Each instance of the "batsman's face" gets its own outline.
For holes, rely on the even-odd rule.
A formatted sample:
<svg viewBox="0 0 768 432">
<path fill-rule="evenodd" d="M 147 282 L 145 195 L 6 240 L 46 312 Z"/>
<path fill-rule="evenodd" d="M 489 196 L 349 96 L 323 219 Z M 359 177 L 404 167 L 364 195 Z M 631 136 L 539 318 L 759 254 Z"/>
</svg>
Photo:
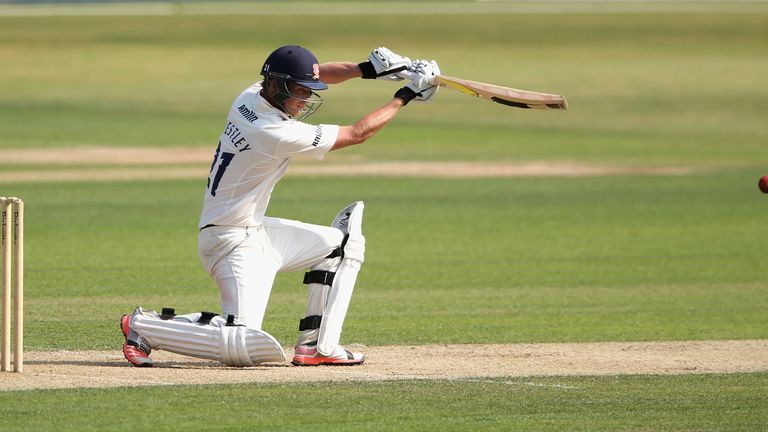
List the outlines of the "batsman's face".
<svg viewBox="0 0 768 432">
<path fill-rule="evenodd" d="M 317 110 L 323 101 L 321 96 L 309 88 L 291 81 L 281 80 L 269 80 L 266 87 L 262 91 L 264 96 L 272 105 L 288 114 L 293 118 L 299 120 L 305 119 Z"/>
<path fill-rule="evenodd" d="M 308 101 L 311 97 L 313 93 L 311 90 L 296 83 L 292 82 L 288 82 L 288 89 L 291 93 L 291 97 L 287 99 L 284 103 L 285 108 L 291 116 L 296 116 L 303 111 Z"/>
</svg>

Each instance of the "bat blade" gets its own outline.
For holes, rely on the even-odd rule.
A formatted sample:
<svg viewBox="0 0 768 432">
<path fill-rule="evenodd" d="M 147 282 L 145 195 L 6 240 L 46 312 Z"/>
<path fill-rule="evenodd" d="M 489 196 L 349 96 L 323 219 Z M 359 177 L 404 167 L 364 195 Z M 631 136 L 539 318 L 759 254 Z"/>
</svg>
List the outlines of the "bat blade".
<svg viewBox="0 0 768 432">
<path fill-rule="evenodd" d="M 555 110 L 558 109 L 567 110 L 568 106 L 566 98 L 560 95 L 511 88 L 443 75 L 439 75 L 435 77 L 435 84 L 461 92 L 465 94 L 490 100 L 505 105 L 519 108 L 528 109 Z"/>
</svg>

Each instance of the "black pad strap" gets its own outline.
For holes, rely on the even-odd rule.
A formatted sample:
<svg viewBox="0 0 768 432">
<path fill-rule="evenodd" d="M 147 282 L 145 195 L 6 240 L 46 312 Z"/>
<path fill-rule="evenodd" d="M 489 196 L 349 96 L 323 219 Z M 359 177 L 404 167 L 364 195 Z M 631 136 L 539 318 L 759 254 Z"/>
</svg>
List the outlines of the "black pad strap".
<svg viewBox="0 0 768 432">
<path fill-rule="evenodd" d="M 304 318 L 300 320 L 299 331 L 318 329 L 320 326 L 322 320 L 322 316 L 318 315 L 310 316 Z"/>
<path fill-rule="evenodd" d="M 325 285 L 331 286 L 334 280 L 335 272 L 332 272 L 320 270 L 315 270 L 305 273 L 303 283 L 306 284 L 315 283 L 319 283 Z"/>
<path fill-rule="evenodd" d="M 174 318 L 175 316 L 175 309 L 173 308 L 162 308 L 162 312 L 160 316 L 161 320 L 170 320 Z"/>
<path fill-rule="evenodd" d="M 211 319 L 218 315 L 217 313 L 203 311 L 202 313 L 201 311 L 201 317 L 198 321 L 199 324 L 210 324 Z"/>
<path fill-rule="evenodd" d="M 335 249 L 327 256 L 324 258 L 329 259 L 339 257 L 343 257 L 343 248 L 341 247 Z"/>
<path fill-rule="evenodd" d="M 329 255 L 325 257 L 326 259 L 339 257 L 344 258 L 344 248 L 349 238 L 349 234 L 346 234 L 343 239 L 341 245 L 333 251 Z"/>
</svg>

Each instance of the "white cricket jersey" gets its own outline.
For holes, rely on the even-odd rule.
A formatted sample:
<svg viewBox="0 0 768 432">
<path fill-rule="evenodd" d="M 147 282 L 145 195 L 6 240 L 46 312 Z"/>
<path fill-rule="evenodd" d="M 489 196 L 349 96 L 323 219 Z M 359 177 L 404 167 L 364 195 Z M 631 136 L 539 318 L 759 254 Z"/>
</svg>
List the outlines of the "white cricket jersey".
<svg viewBox="0 0 768 432">
<path fill-rule="evenodd" d="M 285 173 L 292 156 L 299 155 L 322 159 L 335 143 L 340 128 L 335 125 L 312 125 L 291 119 L 285 114 L 271 105 L 259 95 L 263 83 L 259 82 L 248 88 L 236 98 L 229 112 L 226 125 L 219 141 L 209 175 L 199 226 L 201 228 L 209 225 L 252 226 L 261 225 L 273 189 Z"/>
</svg>

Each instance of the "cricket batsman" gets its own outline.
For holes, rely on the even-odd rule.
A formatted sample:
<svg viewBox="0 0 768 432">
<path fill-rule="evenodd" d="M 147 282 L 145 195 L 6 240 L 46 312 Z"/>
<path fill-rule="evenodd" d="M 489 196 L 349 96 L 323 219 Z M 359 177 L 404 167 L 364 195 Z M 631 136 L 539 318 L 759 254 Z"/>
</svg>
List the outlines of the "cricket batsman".
<svg viewBox="0 0 768 432">
<path fill-rule="evenodd" d="M 288 165 L 294 156 L 307 156 L 321 160 L 329 152 L 365 142 L 383 128 L 409 101 L 430 102 L 438 92 L 433 78 L 440 73 L 436 61 L 412 60 L 383 47 L 374 48 L 367 61 L 361 63 L 335 62 L 320 64 L 315 56 L 305 48 L 291 45 L 278 48 L 268 56 L 261 70 L 262 80 L 245 89 L 233 102 L 215 151 L 205 191 L 199 226 L 198 250 L 201 262 L 220 289 L 222 315 L 206 312 L 178 315 L 170 308 L 164 308 L 161 314 L 138 307 L 120 320 L 125 340 L 122 353 L 134 366 L 151 366 L 154 362 L 149 356 L 153 348 L 200 358 L 217 360 L 231 366 L 250 366 L 264 362 L 281 362 L 287 359 L 279 342 L 261 328 L 276 273 L 309 269 L 302 282 L 309 288 L 305 316 L 299 323 L 299 334 L 291 363 L 300 366 L 333 365 L 359 365 L 365 361 L 365 355 L 348 351 L 340 345 L 341 332 L 357 277 L 364 259 L 365 241 L 362 231 L 363 201 L 352 203 L 338 212 L 329 227 L 265 216 L 273 189 L 286 172 Z M 305 121 L 324 101 L 318 92 L 353 78 L 409 81 L 388 102 L 351 125 L 310 124 Z"/>
</svg>

